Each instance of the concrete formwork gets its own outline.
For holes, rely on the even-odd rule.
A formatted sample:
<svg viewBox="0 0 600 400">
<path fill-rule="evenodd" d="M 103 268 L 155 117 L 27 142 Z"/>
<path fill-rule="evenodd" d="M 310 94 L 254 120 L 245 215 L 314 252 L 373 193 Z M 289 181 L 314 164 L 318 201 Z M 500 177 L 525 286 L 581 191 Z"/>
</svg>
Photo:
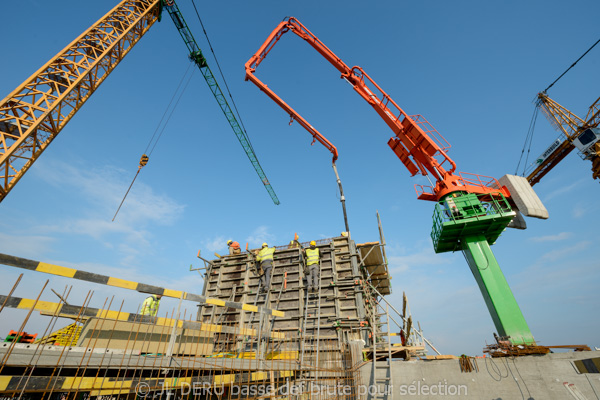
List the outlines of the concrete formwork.
<svg viewBox="0 0 600 400">
<path fill-rule="evenodd" d="M 254 259 L 248 252 L 237 255 L 226 256 L 213 261 L 207 272 L 203 294 L 214 298 L 271 307 L 285 312 L 285 317 L 276 318 L 265 325 L 265 329 L 270 329 L 294 336 L 302 337 L 309 347 L 315 349 L 315 339 L 318 335 L 320 341 L 339 344 L 357 339 L 367 339 L 371 317 L 369 307 L 365 307 L 363 282 L 366 278 L 365 273 L 359 269 L 358 255 L 355 243 L 345 236 L 319 241 L 318 246 L 321 255 L 320 296 L 307 294 L 305 266 L 301 248 L 277 247 L 274 256 L 271 285 L 266 295 L 258 294 L 259 280 Z M 257 327 L 260 319 L 258 315 L 249 311 L 227 310 L 204 305 L 199 312 L 199 321 L 213 324 L 234 323 L 246 327 Z M 307 298 L 312 299 L 307 308 Z"/>
</svg>

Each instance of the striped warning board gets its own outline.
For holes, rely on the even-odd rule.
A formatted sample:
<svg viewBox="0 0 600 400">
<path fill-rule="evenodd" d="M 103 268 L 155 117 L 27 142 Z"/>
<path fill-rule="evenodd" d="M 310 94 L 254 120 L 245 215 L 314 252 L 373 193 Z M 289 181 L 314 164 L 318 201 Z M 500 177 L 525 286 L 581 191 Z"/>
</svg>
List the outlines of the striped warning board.
<svg viewBox="0 0 600 400">
<path fill-rule="evenodd" d="M 574 364 L 579 373 L 600 373 L 600 358 L 598 357 L 596 358 L 592 358 L 574 361 Z"/>
<path fill-rule="evenodd" d="M 262 313 L 279 317 L 285 317 L 285 313 L 277 310 L 263 307 L 259 307 L 249 304 L 222 300 L 176 290 L 168 289 L 142 283 L 102 275 L 46 263 L 13 256 L 0 253 L 0 264 L 70 278 L 116 287 L 133 290 L 143 293 L 161 295 L 179 299 L 184 295 L 182 299 L 211 305 Z"/>
<path fill-rule="evenodd" d="M 81 319 L 86 319 L 92 317 L 114 320 L 141 323 L 150 323 L 161 326 L 172 326 L 177 321 L 177 328 L 189 329 L 193 329 L 206 332 L 235 334 L 249 336 L 257 336 L 257 331 L 254 329 L 240 328 L 210 324 L 194 321 L 185 321 L 166 318 L 161 318 L 144 315 L 71 305 L 67 305 L 60 303 L 42 301 L 13 297 L 8 297 L 4 295 L 0 295 L 0 305 L 6 302 L 5 307 L 21 309 L 30 309 L 55 315 L 67 317 L 77 317 Z M 271 333 L 270 337 L 274 339 L 284 339 L 284 333 Z"/>
<path fill-rule="evenodd" d="M 116 394 L 136 393 L 142 398 L 154 391 L 175 390 L 184 390 L 190 392 L 195 389 L 199 390 L 234 385 L 247 385 L 253 382 L 263 381 L 268 382 L 294 376 L 294 371 L 277 370 L 273 371 L 246 372 L 215 375 L 188 377 L 160 378 L 145 377 L 131 379 L 126 377 L 106 377 L 32 376 L 28 377 L 25 388 L 23 385 L 23 377 L 6 375 L 0 377 L 0 392 L 5 393 L 13 393 L 18 392 L 25 393 L 50 391 L 48 387 L 54 392 L 84 391 L 93 396 Z M 205 390 L 203 398 L 209 398 L 212 393 Z M 214 394 L 224 394 L 215 389 Z"/>
</svg>

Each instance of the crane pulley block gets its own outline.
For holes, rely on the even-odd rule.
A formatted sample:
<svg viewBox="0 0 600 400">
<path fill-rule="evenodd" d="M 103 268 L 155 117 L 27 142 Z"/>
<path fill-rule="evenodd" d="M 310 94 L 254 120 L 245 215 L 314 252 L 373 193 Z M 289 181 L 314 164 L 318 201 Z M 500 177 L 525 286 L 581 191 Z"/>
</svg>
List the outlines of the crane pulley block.
<svg viewBox="0 0 600 400">
<path fill-rule="evenodd" d="M 149 157 L 145 154 L 144 153 L 141 157 L 139 164 L 140 168 L 141 168 L 147 165 L 148 161 L 149 161 Z"/>
</svg>

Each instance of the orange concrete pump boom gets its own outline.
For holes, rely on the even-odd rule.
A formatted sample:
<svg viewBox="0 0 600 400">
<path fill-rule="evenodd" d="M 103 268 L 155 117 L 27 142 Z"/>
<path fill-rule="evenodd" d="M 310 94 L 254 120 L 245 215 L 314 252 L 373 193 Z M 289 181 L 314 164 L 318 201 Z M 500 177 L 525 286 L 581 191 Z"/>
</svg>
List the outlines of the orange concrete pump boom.
<svg viewBox="0 0 600 400">
<path fill-rule="evenodd" d="M 304 27 L 294 18 L 288 18 L 290 20 L 281 22 L 279 25 L 271 34 L 253 57 L 245 64 L 246 74 L 245 80 L 250 80 L 254 83 L 273 100 L 289 114 L 292 119 L 297 121 L 302 126 L 318 141 L 326 147 L 333 155 L 333 161 L 334 165 L 338 157 L 337 148 L 284 101 L 254 75 L 255 69 L 264 59 L 270 51 L 283 35 L 291 29 L 307 40 L 307 37 L 301 35 L 293 29 L 296 25 Z M 319 45 L 312 44 L 323 56 L 329 60 L 328 55 L 336 56 L 320 42 L 314 35 L 310 34 L 311 37 L 318 41 Z M 342 61 L 336 58 L 337 61 L 345 66 Z M 328 51 L 321 51 L 321 47 Z M 330 60 L 335 67 L 336 64 Z"/>
<path fill-rule="evenodd" d="M 246 64 L 246 80 L 250 80 L 286 111 L 291 118 L 299 122 L 317 140 L 330 150 L 334 155 L 334 163 L 337 158 L 337 149 L 322 135 L 260 80 L 255 76 L 255 70 L 285 33 L 291 31 L 306 41 L 335 67 L 341 73 L 341 77 L 351 84 L 357 93 L 369 103 L 392 130 L 395 135 L 387 143 L 413 176 L 419 173 L 425 176 L 430 175 L 436 180 L 435 187 L 431 188 L 416 185 L 419 199 L 437 201 L 449 193 L 460 191 L 469 193 L 494 195 L 502 193 L 506 197 L 510 197 L 509 191 L 500 186 L 493 177 L 483 181 L 480 176 L 471 174 L 469 178 L 454 174 L 457 166 L 445 151 L 450 147 L 444 138 L 421 116 L 410 116 L 358 66 L 350 68 L 310 31 L 295 18 L 291 17 L 281 22 L 273 31 L 255 54 Z"/>
</svg>

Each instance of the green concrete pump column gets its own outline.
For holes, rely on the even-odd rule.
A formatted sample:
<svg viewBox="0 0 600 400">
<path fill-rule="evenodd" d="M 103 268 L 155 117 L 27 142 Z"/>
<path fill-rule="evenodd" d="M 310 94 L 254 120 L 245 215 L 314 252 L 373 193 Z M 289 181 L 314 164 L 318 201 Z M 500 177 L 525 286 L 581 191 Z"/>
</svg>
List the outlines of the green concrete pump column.
<svg viewBox="0 0 600 400">
<path fill-rule="evenodd" d="M 528 326 L 509 286 L 489 245 L 484 235 L 473 235 L 462 238 L 462 248 L 472 272 L 478 284 L 499 335 L 504 336 L 510 336 L 510 342 L 515 345 L 522 344 L 535 344 L 533 336 Z"/>
</svg>

